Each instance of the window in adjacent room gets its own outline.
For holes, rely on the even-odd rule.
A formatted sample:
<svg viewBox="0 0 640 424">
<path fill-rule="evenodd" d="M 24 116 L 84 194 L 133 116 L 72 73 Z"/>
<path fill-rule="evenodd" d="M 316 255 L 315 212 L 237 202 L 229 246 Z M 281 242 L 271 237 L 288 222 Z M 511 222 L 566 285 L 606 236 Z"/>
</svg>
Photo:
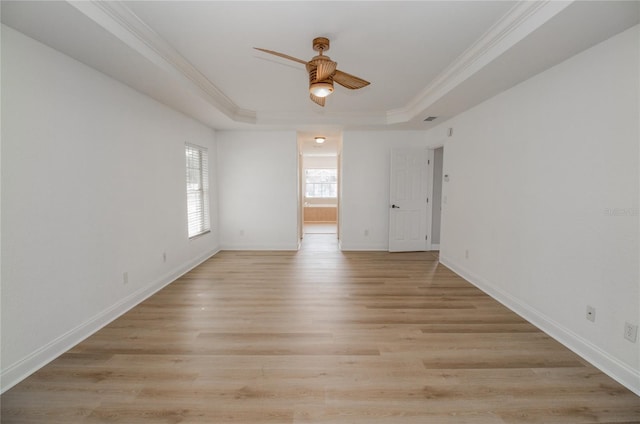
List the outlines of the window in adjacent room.
<svg viewBox="0 0 640 424">
<path fill-rule="evenodd" d="M 307 198 L 337 198 L 337 169 L 305 169 L 305 181 L 306 185 L 305 194 Z"/>
<path fill-rule="evenodd" d="M 185 144 L 186 164 L 187 207 L 188 223 L 188 237 L 192 238 L 210 231 L 209 202 L 208 158 L 208 154 L 207 149 L 196 145 Z"/>
</svg>

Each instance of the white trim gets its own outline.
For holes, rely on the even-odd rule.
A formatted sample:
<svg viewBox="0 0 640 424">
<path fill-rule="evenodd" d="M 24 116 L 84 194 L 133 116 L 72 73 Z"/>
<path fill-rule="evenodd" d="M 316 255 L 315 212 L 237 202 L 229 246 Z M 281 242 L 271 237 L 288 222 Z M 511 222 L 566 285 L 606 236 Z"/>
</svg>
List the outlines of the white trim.
<svg viewBox="0 0 640 424">
<path fill-rule="evenodd" d="M 192 89 L 201 97 L 231 119 L 238 122 L 256 123 L 256 112 L 241 108 L 237 105 L 174 48 L 144 22 L 121 1 L 68 1 L 68 3 L 135 51 L 172 75 L 185 86 Z"/>
<path fill-rule="evenodd" d="M 293 243 L 271 244 L 240 244 L 236 245 L 230 244 L 226 244 L 221 246 L 221 250 L 236 251 L 248 251 L 252 250 L 259 251 L 295 251 L 299 250 L 300 242 L 297 241 Z"/>
<path fill-rule="evenodd" d="M 511 9 L 479 39 L 453 62 L 424 89 L 419 93 L 404 107 L 387 111 L 387 124 L 401 123 L 409 121 L 440 99 L 445 95 L 544 24 L 571 4 L 573 0 L 569 1 L 558 1 L 547 0 L 543 1 L 520 1 Z"/>
<path fill-rule="evenodd" d="M 345 244 L 347 245 L 341 243 L 340 248 L 341 251 L 381 251 L 388 252 L 388 246 L 380 246 L 365 244 Z"/>
<path fill-rule="evenodd" d="M 439 251 L 440 249 L 440 244 L 431 244 L 431 249 L 429 250 L 434 251 Z"/>
<path fill-rule="evenodd" d="M 171 271 L 156 281 L 143 287 L 79 325 L 65 333 L 3 370 L 0 376 L 2 384 L 0 393 L 3 393 L 24 379 L 107 325 L 145 300 L 180 277 L 218 253 L 221 250 L 217 249 L 208 252 Z"/>
<path fill-rule="evenodd" d="M 428 202 L 426 206 L 426 233 L 427 239 L 425 242 L 425 250 L 429 251 L 433 250 L 432 241 L 433 202 L 434 174 L 434 155 L 434 149 L 428 146 L 427 151 L 427 168 L 426 172 L 427 176 L 427 196 Z"/>
<path fill-rule="evenodd" d="M 577 354 L 603 372 L 626 387 L 640 397 L 640 371 L 635 369 L 609 354 L 585 339 L 521 300 L 498 288 L 481 278 L 471 273 L 445 256 L 440 255 L 440 262 L 487 294 L 513 311 Z"/>
<path fill-rule="evenodd" d="M 571 4 L 575 0 L 557 1 L 550 0 L 538 1 L 520 1 L 478 40 L 464 52 L 428 86 L 402 107 L 386 111 L 367 113 L 359 112 L 334 114 L 327 111 L 313 119 L 316 124 L 330 123 L 337 119 L 339 123 L 356 120 L 359 125 L 384 125 L 408 122 L 445 95 L 544 24 Z M 172 75 L 188 89 L 193 89 L 197 94 L 234 121 L 247 123 L 279 125 L 300 123 L 301 113 L 278 113 L 260 112 L 241 108 L 209 80 L 194 66 L 121 1 L 80 1 L 68 0 L 68 3 L 135 51 Z"/>
<path fill-rule="evenodd" d="M 266 111 L 257 111 L 255 123 L 259 125 L 281 125 L 286 126 L 291 125 L 298 126 L 303 121 L 306 125 L 313 124 L 342 128 L 346 126 L 358 127 L 375 126 L 383 126 L 388 124 L 387 116 L 385 111 L 357 112 L 331 112 L 331 110 L 323 110 L 321 114 L 317 113 L 314 117 L 303 111 L 272 112 Z"/>
</svg>

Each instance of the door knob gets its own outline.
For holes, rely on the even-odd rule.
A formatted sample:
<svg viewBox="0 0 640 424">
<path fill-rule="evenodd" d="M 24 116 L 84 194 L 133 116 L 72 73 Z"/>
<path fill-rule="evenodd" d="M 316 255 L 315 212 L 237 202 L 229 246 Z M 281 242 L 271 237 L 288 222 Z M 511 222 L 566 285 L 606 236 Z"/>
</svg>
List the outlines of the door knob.
<svg viewBox="0 0 640 424">
<path fill-rule="evenodd" d="M 392 208 L 400 208 L 400 207 L 394 204 L 393 203 Z"/>
</svg>

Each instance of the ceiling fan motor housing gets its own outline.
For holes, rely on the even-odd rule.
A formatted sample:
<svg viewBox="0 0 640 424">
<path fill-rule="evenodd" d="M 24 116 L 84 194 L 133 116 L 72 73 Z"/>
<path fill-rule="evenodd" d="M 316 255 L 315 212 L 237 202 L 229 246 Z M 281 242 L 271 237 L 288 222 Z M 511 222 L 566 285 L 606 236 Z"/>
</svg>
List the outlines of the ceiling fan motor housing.
<svg viewBox="0 0 640 424">
<path fill-rule="evenodd" d="M 337 63 L 333 61 L 327 56 L 323 56 L 321 50 L 320 55 L 316 56 L 306 64 L 306 68 L 309 74 L 309 91 L 314 95 L 318 97 L 325 97 L 329 95 L 333 92 L 333 76 L 335 73 Z"/>
<path fill-rule="evenodd" d="M 358 89 L 366 86 L 370 84 L 369 82 L 353 75 L 344 72 L 337 69 L 337 63 L 323 53 L 329 49 L 331 43 L 327 37 L 316 37 L 313 41 L 313 49 L 319 53 L 309 61 L 302 60 L 289 55 L 266 49 L 254 47 L 255 49 L 299 63 L 304 64 L 309 76 L 309 87 L 310 97 L 312 101 L 321 106 L 325 106 L 325 98 L 334 91 L 334 81 L 349 89 Z"/>
<path fill-rule="evenodd" d="M 321 53 L 321 55 L 323 51 L 325 51 L 329 50 L 330 46 L 330 42 L 328 38 L 322 37 L 318 37 L 313 39 L 313 50 Z"/>
</svg>

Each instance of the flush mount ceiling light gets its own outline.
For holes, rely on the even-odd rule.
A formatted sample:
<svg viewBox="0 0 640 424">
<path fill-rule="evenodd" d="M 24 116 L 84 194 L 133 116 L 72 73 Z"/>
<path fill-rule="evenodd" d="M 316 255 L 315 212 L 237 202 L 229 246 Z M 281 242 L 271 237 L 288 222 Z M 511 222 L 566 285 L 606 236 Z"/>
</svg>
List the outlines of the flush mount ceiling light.
<svg viewBox="0 0 640 424">
<path fill-rule="evenodd" d="M 325 142 L 326 141 L 326 137 L 321 137 L 319 136 L 314 138 L 316 143 L 319 144 L 321 144 Z"/>
<path fill-rule="evenodd" d="M 324 98 L 331 94 L 334 90 L 333 85 L 333 81 L 329 80 L 324 81 L 316 82 L 311 81 L 309 89 L 310 93 L 315 96 L 320 98 Z"/>
</svg>

